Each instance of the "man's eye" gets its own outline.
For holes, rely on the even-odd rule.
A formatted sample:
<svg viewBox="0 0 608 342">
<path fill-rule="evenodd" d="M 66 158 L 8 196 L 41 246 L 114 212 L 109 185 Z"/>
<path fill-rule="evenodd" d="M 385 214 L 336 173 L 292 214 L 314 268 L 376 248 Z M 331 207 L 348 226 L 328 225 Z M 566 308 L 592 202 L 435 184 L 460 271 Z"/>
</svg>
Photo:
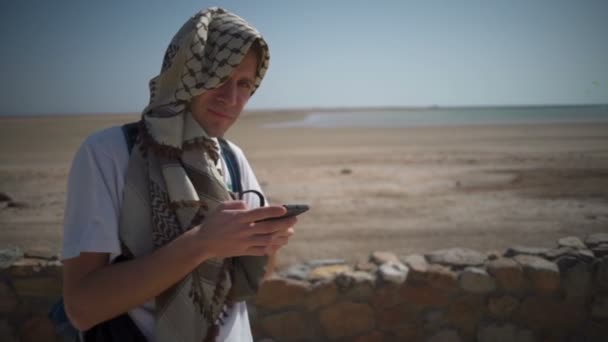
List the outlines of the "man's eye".
<svg viewBox="0 0 608 342">
<path fill-rule="evenodd" d="M 243 87 L 247 89 L 251 89 L 253 86 L 251 82 L 247 81 L 241 81 L 240 83 L 239 81 L 239 86 L 242 87 Z"/>
</svg>

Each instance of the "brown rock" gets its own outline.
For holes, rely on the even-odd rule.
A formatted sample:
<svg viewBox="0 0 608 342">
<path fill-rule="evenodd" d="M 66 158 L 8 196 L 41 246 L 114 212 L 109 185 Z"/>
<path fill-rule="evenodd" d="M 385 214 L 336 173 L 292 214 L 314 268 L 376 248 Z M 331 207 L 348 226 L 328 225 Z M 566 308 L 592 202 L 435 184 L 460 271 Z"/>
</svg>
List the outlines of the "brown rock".
<svg viewBox="0 0 608 342">
<path fill-rule="evenodd" d="M 425 282 L 430 286 L 439 289 L 443 289 L 447 290 L 449 289 L 454 290 L 458 288 L 458 274 L 452 270 L 448 267 L 437 264 L 433 264 L 428 266 L 425 276 Z"/>
<path fill-rule="evenodd" d="M 320 313 L 320 322 L 327 336 L 333 339 L 358 335 L 362 333 L 367 332 L 374 328 L 375 324 L 375 320 L 374 313 L 370 306 L 364 304 L 349 302 L 343 302 L 323 309 Z"/>
<path fill-rule="evenodd" d="M 467 292 L 483 294 L 493 292 L 496 288 L 496 282 L 494 278 L 488 274 L 486 270 L 482 268 L 476 267 L 467 267 L 466 269 L 460 272 L 459 279 L 460 288 Z"/>
<path fill-rule="evenodd" d="M 447 329 L 437 332 L 428 338 L 427 342 L 461 342 L 463 341 L 459 334 L 456 330 L 450 329 Z"/>
<path fill-rule="evenodd" d="M 306 300 L 305 304 L 308 310 L 311 311 L 317 310 L 317 309 L 330 304 L 335 301 L 338 295 L 338 289 L 335 283 L 330 281 L 326 281 L 321 283 L 315 284 L 312 289 Z"/>
<path fill-rule="evenodd" d="M 350 299 L 361 301 L 366 301 L 374 295 L 375 282 L 376 280 L 375 276 L 366 272 L 358 271 L 347 271 L 336 276 L 335 283 L 337 286 L 340 293 Z"/>
<path fill-rule="evenodd" d="M 13 263 L 9 269 L 9 272 L 12 277 L 30 277 L 43 275 L 56 277 L 57 279 L 61 279 L 62 275 L 62 265 L 60 261 L 56 260 L 43 260 L 36 258 L 23 258 Z"/>
<path fill-rule="evenodd" d="M 389 262 L 401 263 L 398 257 L 393 253 L 384 251 L 376 251 L 371 254 L 369 259 L 373 263 L 377 265 L 380 265 Z"/>
<path fill-rule="evenodd" d="M 595 281 L 597 286 L 600 290 L 604 291 L 608 291 L 608 257 L 604 257 L 596 264 Z"/>
<path fill-rule="evenodd" d="M 293 306 L 297 306 L 303 304 L 307 296 L 310 289 L 310 284 L 306 282 L 288 279 L 278 278 L 272 278 L 263 282 L 263 283 L 255 300 L 255 305 L 264 308 L 273 310 Z"/>
<path fill-rule="evenodd" d="M 549 297 L 528 297 L 522 301 L 515 313 L 514 318 L 522 323 L 533 328 L 549 332 L 550 331 L 562 332 L 572 330 L 581 324 L 585 320 L 586 316 L 585 304 L 580 302 L 568 301 L 563 301 Z"/>
<path fill-rule="evenodd" d="M 416 281 L 423 280 L 425 279 L 427 271 L 428 271 L 429 265 L 424 256 L 416 254 L 412 254 L 414 255 L 409 255 L 402 258 L 403 264 L 409 268 L 408 278 Z"/>
<path fill-rule="evenodd" d="M 398 286 L 389 285 L 387 286 L 383 286 L 377 289 L 374 295 L 371 299 L 372 304 L 374 308 L 379 309 L 389 308 L 400 304 L 404 301 L 402 297 Z"/>
<path fill-rule="evenodd" d="M 439 307 L 446 305 L 449 301 L 450 297 L 449 293 L 442 289 L 426 286 L 416 286 L 407 284 L 400 289 L 401 296 L 401 300 L 408 305 L 416 306 L 420 308 Z"/>
<path fill-rule="evenodd" d="M 329 265 L 327 266 L 321 266 L 313 269 L 309 274 L 309 279 L 314 281 L 323 280 L 333 279 L 337 275 L 341 273 L 352 271 L 352 267 L 348 265 Z"/>
<path fill-rule="evenodd" d="M 378 311 L 378 327 L 381 331 L 390 333 L 396 335 L 402 339 L 407 340 L 415 340 L 421 330 L 420 328 L 422 324 L 418 314 L 419 313 L 404 305 Z"/>
<path fill-rule="evenodd" d="M 448 307 L 446 316 L 449 322 L 460 331 L 469 336 L 473 336 L 477 329 L 477 325 L 484 313 L 484 303 L 483 296 L 477 295 L 465 295 L 467 296 L 460 297 L 454 300 Z"/>
<path fill-rule="evenodd" d="M 263 330 L 274 339 L 278 341 L 293 340 L 315 340 L 315 331 L 310 326 L 309 321 L 302 313 L 290 311 L 268 316 L 263 319 L 261 325 Z"/>
<path fill-rule="evenodd" d="M 17 294 L 21 297 L 37 297 L 41 298 L 58 297 L 62 295 L 62 285 L 60 280 L 55 277 L 45 276 L 40 277 L 16 278 L 12 280 Z"/>
<path fill-rule="evenodd" d="M 0 249 L 0 271 L 8 268 L 15 262 L 23 258 L 24 254 L 22 250 L 18 247 L 13 246 L 13 247 L 4 248 Z"/>
<path fill-rule="evenodd" d="M 560 288 L 560 275 L 558 266 L 554 263 L 539 257 L 526 255 L 519 255 L 513 258 L 523 267 L 526 278 L 529 280 L 532 287 L 537 293 L 547 295 L 552 294 Z"/>
<path fill-rule="evenodd" d="M 582 240 L 579 238 L 575 236 L 568 236 L 570 237 L 565 237 L 558 239 L 558 246 L 561 247 L 569 247 L 582 249 L 586 247 Z"/>
<path fill-rule="evenodd" d="M 501 319 L 505 319 L 510 317 L 512 313 L 516 310 L 519 304 L 519 300 L 515 297 L 507 295 L 503 296 L 491 297 L 488 302 L 488 310 L 491 315 L 497 318 Z"/>
<path fill-rule="evenodd" d="M 592 289 L 592 265 L 590 264 L 580 262 L 562 272 L 562 283 L 567 297 L 583 299 L 589 297 Z"/>
<path fill-rule="evenodd" d="M 463 248 L 448 248 L 450 249 L 445 249 L 434 251 L 426 255 L 426 257 L 429 263 L 437 263 L 448 266 L 466 267 L 467 266 L 478 266 L 483 264 L 486 259 L 486 256 L 474 250 Z"/>
<path fill-rule="evenodd" d="M 361 271 L 366 272 L 371 274 L 376 272 L 378 267 L 374 264 L 370 262 L 366 261 L 359 261 L 355 266 L 355 270 L 357 271 Z"/>
<path fill-rule="evenodd" d="M 12 312 L 17 308 L 18 302 L 18 298 L 8 279 L 0 279 L 0 314 L 8 314 Z"/>
<path fill-rule="evenodd" d="M 374 332 L 360 336 L 353 340 L 355 342 L 381 342 L 385 341 L 385 337 L 382 333 L 378 331 L 374 331 Z"/>
<path fill-rule="evenodd" d="M 602 296 L 596 296 L 593 301 L 591 309 L 591 315 L 593 318 L 600 319 L 608 319 L 608 297 Z"/>
<path fill-rule="evenodd" d="M 525 288 L 525 281 L 523 269 L 516 261 L 508 258 L 500 258 L 495 260 L 490 261 L 486 264 L 486 268 L 489 274 L 493 275 L 497 282 L 498 287 L 508 292 L 522 292 Z"/>
<path fill-rule="evenodd" d="M 22 326 L 20 330 L 20 341 L 23 342 L 56 341 L 60 341 L 55 332 L 55 329 L 50 319 L 44 316 L 35 316 L 28 319 Z"/>
</svg>

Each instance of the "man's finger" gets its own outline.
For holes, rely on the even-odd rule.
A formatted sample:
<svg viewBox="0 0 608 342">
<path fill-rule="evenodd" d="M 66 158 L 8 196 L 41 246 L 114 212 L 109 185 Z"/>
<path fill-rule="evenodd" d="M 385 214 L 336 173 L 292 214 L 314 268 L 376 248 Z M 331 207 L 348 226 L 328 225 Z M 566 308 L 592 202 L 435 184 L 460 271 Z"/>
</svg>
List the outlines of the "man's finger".
<svg viewBox="0 0 608 342">
<path fill-rule="evenodd" d="M 279 232 L 286 232 L 298 222 L 296 217 L 281 218 L 283 219 L 274 220 L 252 223 L 248 232 L 250 234 L 271 234 Z"/>
<path fill-rule="evenodd" d="M 218 211 L 225 210 L 238 210 L 247 209 L 247 206 L 245 202 L 241 200 L 230 200 L 222 202 L 216 207 L 217 212 Z"/>
<path fill-rule="evenodd" d="M 260 207 L 250 210 L 243 212 L 240 218 L 243 223 L 249 223 L 257 221 L 264 219 L 275 217 L 279 217 L 283 215 L 287 212 L 286 208 L 282 206 L 269 206 L 267 207 Z"/>
</svg>

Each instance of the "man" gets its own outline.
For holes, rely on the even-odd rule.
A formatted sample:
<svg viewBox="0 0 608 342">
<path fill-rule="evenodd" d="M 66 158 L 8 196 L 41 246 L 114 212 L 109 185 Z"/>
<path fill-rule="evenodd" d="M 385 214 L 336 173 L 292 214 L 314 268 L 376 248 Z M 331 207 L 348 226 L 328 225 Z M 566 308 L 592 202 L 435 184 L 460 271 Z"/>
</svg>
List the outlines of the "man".
<svg viewBox="0 0 608 342">
<path fill-rule="evenodd" d="M 254 207 L 257 202 L 232 201 L 225 184 L 231 182 L 216 142 L 237 120 L 243 108 L 262 80 L 268 65 L 268 47 L 259 33 L 239 17 L 219 8 L 211 8 L 195 15 L 180 29 L 167 49 L 161 73 L 150 81 L 150 103 L 143 113 L 139 128 L 139 136 L 130 154 L 119 126 L 93 134 L 85 141 L 75 156 L 69 176 L 64 228 L 64 296 L 67 313 L 74 326 L 83 332 L 126 312 L 148 341 L 195 341 L 208 340 L 247 341 L 252 339 L 244 300 L 254 295 L 264 274 L 267 259 L 286 243 L 293 232 L 296 218 L 257 221 L 282 216 L 286 210 L 281 206 Z M 243 189 L 261 189 L 241 149 L 231 144 L 240 166 Z M 112 262 L 118 255 L 129 260 L 121 262 Z"/>
</svg>

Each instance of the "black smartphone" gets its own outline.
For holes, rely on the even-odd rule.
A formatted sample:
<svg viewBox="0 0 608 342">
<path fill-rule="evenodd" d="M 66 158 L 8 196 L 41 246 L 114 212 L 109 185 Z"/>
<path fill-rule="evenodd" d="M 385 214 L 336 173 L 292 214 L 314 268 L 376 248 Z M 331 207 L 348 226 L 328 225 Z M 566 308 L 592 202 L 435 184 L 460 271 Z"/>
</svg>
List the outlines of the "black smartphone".
<svg viewBox="0 0 608 342">
<path fill-rule="evenodd" d="M 272 217 L 264 219 L 257 221 L 258 222 L 280 219 L 289 217 L 296 216 L 309 210 L 309 206 L 305 204 L 284 204 L 283 206 L 287 209 L 287 213 L 281 216 L 277 217 Z"/>
</svg>

